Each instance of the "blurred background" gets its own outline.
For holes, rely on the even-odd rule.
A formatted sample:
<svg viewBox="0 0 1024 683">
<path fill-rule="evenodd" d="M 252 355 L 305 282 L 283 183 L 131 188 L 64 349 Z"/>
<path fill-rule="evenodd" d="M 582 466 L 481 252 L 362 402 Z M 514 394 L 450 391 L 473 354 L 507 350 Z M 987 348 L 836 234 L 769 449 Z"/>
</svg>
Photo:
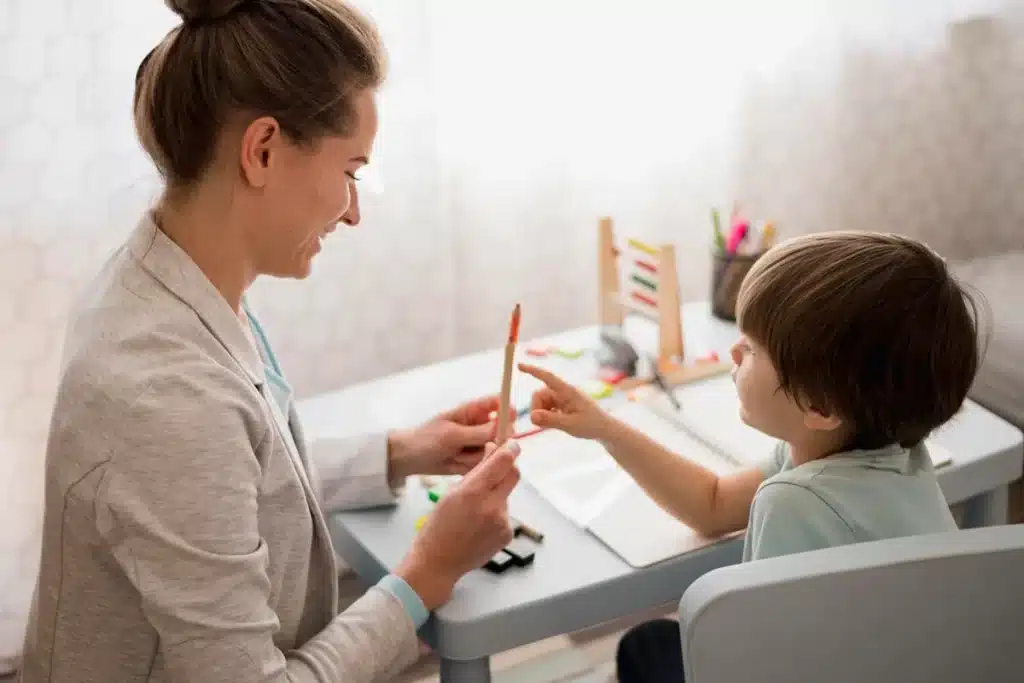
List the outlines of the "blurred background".
<svg viewBox="0 0 1024 683">
<path fill-rule="evenodd" d="M 377 19 L 391 55 L 391 74 L 381 98 L 381 131 L 363 198 L 363 225 L 330 237 L 309 281 L 260 281 L 252 297 L 293 384 L 302 396 L 500 344 L 513 302 L 523 302 L 524 338 L 597 322 L 597 218 L 610 214 L 619 233 L 676 245 L 683 300 L 707 297 L 712 206 L 727 212 L 735 201 L 757 217 L 776 221 L 781 239 L 802 232 L 844 228 L 896 231 L 924 238 L 941 252 L 963 259 L 1024 248 L 1024 192 L 1018 190 L 1024 159 L 1024 2 L 985 0 L 750 0 L 682 1 L 524 0 L 506 4 L 463 0 L 361 0 L 357 3 Z M 0 461 L 0 659 L 20 640 L 37 562 L 43 451 L 68 308 L 79 289 L 160 193 L 159 180 L 135 140 L 130 111 L 134 74 L 141 57 L 178 21 L 158 0 L 0 0 Z"/>
</svg>

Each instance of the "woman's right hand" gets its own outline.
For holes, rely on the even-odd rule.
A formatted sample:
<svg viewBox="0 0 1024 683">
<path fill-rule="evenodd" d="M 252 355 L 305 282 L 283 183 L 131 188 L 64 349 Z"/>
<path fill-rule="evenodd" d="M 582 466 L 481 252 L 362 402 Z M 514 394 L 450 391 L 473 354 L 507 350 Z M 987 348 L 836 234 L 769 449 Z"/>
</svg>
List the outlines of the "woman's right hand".
<svg viewBox="0 0 1024 683">
<path fill-rule="evenodd" d="M 464 476 L 461 482 L 442 497 L 416 537 L 412 548 L 395 573 L 408 583 L 420 597 L 429 611 L 435 609 L 448 600 L 456 582 L 467 572 L 481 567 L 513 538 L 507 507 L 507 498 L 519 481 L 519 472 L 515 465 L 520 449 L 515 441 L 508 441 L 499 449 L 492 443 L 487 444 L 483 460 Z"/>
</svg>

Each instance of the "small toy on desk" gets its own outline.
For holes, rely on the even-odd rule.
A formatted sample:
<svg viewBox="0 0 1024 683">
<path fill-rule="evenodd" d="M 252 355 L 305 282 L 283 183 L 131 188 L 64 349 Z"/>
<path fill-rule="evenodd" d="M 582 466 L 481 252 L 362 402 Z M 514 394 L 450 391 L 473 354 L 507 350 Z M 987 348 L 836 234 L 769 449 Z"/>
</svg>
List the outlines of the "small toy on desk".
<svg viewBox="0 0 1024 683">
<path fill-rule="evenodd" d="M 627 377 L 636 377 L 639 354 L 623 333 L 620 327 L 601 327 L 600 338 L 601 345 L 597 354 L 597 362 L 601 368 L 620 372 Z"/>
<path fill-rule="evenodd" d="M 527 347 L 525 351 L 527 355 L 534 357 L 546 357 L 551 351 L 551 346 L 535 344 Z"/>
<path fill-rule="evenodd" d="M 603 381 L 594 381 L 596 382 L 589 383 L 581 387 L 589 397 L 599 400 L 611 396 L 614 391 L 614 389 L 612 385 Z"/>
<path fill-rule="evenodd" d="M 599 322 L 603 346 L 599 360 L 628 375 L 616 382 L 616 387 L 625 390 L 660 380 L 668 388 L 728 372 L 732 365 L 719 362 L 687 362 L 684 349 L 681 306 L 675 252 L 672 245 L 652 246 L 635 239 L 627 240 L 627 250 L 621 250 L 615 246 L 615 237 L 611 218 L 603 218 L 599 224 L 598 254 Z M 657 356 L 650 378 L 637 376 L 636 362 L 626 362 L 624 335 L 613 330 L 622 330 L 626 313 L 637 314 L 653 320 L 658 325 L 659 341 Z M 630 270 L 624 286 L 620 283 L 619 258 L 628 255 Z M 718 225 L 717 211 L 711 215 Z M 623 358 L 620 366 L 616 356 Z"/>
<path fill-rule="evenodd" d="M 504 547 L 504 552 L 511 556 L 515 565 L 519 567 L 525 567 L 533 563 L 535 554 L 534 547 L 530 541 L 520 537 L 516 537 Z"/>
<path fill-rule="evenodd" d="M 554 347 L 551 351 L 555 354 L 564 358 L 571 359 L 575 359 L 579 358 L 584 354 L 584 350 L 582 348 L 574 347 Z"/>
<path fill-rule="evenodd" d="M 598 379 L 610 385 L 616 385 L 628 376 L 626 372 L 612 367 L 601 367 L 598 371 Z"/>
<path fill-rule="evenodd" d="M 483 568 L 494 573 L 499 574 L 511 567 L 515 564 L 512 556 L 502 549 L 490 558 Z"/>
<path fill-rule="evenodd" d="M 494 573 L 502 573 L 511 567 L 525 568 L 532 564 L 535 558 L 535 545 L 524 538 L 517 536 L 500 551 L 491 557 L 483 568 Z"/>
</svg>

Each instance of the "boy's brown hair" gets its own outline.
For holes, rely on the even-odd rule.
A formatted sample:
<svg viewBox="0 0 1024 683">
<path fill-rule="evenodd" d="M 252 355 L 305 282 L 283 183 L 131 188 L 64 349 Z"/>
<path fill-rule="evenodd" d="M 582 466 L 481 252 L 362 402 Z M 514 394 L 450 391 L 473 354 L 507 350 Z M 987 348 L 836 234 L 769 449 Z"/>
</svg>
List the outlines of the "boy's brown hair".
<svg viewBox="0 0 1024 683">
<path fill-rule="evenodd" d="M 841 417 L 853 426 L 854 434 L 850 448 L 872 449 L 895 443 L 908 447 L 915 445 L 958 412 L 974 380 L 980 360 L 978 333 L 978 302 L 961 287 L 940 256 L 919 241 L 897 235 L 847 231 L 815 234 L 792 239 L 770 250 L 753 265 L 738 293 L 737 318 L 741 331 L 767 350 L 783 389 L 802 407 Z"/>
</svg>

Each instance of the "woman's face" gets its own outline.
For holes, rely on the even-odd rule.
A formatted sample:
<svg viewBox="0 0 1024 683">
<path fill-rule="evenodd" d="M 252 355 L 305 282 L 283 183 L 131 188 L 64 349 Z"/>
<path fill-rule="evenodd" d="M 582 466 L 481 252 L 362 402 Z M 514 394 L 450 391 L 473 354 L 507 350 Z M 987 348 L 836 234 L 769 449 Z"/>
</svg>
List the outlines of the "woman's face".
<svg viewBox="0 0 1024 683">
<path fill-rule="evenodd" d="M 263 164 L 259 177 L 262 181 L 257 202 L 250 213 L 251 223 L 246 232 L 255 273 L 281 277 L 304 278 L 310 274 L 313 260 L 339 222 L 353 227 L 361 220 L 356 182 L 357 173 L 369 160 L 377 130 L 377 115 L 374 91 L 366 90 L 355 97 L 356 124 L 347 137 L 330 136 L 321 138 L 310 145 L 297 145 L 283 139 L 280 131 L 267 133 L 266 148 L 261 150 L 257 133 L 246 132 L 257 136 L 252 144 L 253 153 L 247 155 L 243 143 L 243 157 L 252 156 L 256 164 Z"/>
</svg>

